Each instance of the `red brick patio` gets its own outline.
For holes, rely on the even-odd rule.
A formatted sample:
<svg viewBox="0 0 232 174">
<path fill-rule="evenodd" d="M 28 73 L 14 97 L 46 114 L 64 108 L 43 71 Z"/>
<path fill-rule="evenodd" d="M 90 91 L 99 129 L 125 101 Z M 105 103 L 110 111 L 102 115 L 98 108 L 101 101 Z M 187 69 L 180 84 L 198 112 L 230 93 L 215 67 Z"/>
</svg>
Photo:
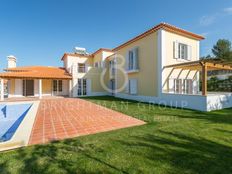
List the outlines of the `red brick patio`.
<svg viewBox="0 0 232 174">
<path fill-rule="evenodd" d="M 130 117 L 126 115 L 106 108 L 87 101 L 80 99 L 62 98 L 60 99 L 51 99 L 41 100 L 40 104 L 30 138 L 29 145 L 46 143 L 50 141 L 57 140 L 91 134 L 113 130 L 123 128 L 146 124 L 143 121 Z"/>
</svg>

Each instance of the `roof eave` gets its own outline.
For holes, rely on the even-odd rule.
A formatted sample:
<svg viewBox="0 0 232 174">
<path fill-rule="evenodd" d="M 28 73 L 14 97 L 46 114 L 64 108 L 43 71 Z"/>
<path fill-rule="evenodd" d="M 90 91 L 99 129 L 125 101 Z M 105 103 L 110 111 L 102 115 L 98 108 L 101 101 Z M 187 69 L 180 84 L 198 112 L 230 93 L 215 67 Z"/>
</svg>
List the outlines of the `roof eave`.
<svg viewBox="0 0 232 174">
<path fill-rule="evenodd" d="M 135 37 L 124 43 L 120 45 L 113 49 L 111 50 L 114 51 L 118 51 L 119 49 L 124 47 L 130 44 L 147 36 L 159 30 L 159 29 L 163 29 L 168 31 L 173 32 L 178 34 L 187 36 L 197 40 L 201 40 L 206 39 L 203 36 L 181 29 L 166 23 L 161 23 L 152 28 Z"/>
</svg>

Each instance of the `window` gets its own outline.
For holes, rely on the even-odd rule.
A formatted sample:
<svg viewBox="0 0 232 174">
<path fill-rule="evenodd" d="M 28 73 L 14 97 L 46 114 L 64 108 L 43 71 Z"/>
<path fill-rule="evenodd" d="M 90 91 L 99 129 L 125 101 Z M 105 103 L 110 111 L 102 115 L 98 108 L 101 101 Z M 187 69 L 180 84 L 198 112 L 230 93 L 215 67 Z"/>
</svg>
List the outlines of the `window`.
<svg viewBox="0 0 232 174">
<path fill-rule="evenodd" d="M 87 95 L 87 80 L 85 79 L 78 79 L 78 92 L 77 90 L 78 96 Z"/>
<path fill-rule="evenodd" d="M 134 58 L 133 51 L 129 51 L 129 66 L 128 70 L 133 70 L 134 69 L 133 65 L 134 67 Z"/>
<path fill-rule="evenodd" d="M 57 80 L 53 80 L 53 91 L 56 92 L 57 92 Z"/>
<path fill-rule="evenodd" d="M 62 86 L 62 80 L 58 80 L 58 88 L 59 92 L 62 92 L 62 88 L 63 84 Z"/>
<path fill-rule="evenodd" d="M 59 92 L 57 91 L 62 92 L 63 85 L 62 80 L 53 80 L 53 92 Z"/>
<path fill-rule="evenodd" d="M 176 41 L 176 43 L 175 41 L 173 45 L 174 58 L 177 59 L 187 60 L 191 60 L 191 46 L 190 46 L 186 44 L 180 43 Z"/>
<path fill-rule="evenodd" d="M 78 96 L 82 95 L 82 85 L 81 80 L 83 79 L 78 79 Z"/>
<path fill-rule="evenodd" d="M 83 79 L 82 84 L 83 82 L 83 91 L 82 95 L 87 95 L 87 84 L 86 79 Z"/>
<path fill-rule="evenodd" d="M 137 47 L 133 49 L 128 51 L 128 54 L 126 60 L 126 64 L 127 70 L 138 70 L 138 49 Z"/>
<path fill-rule="evenodd" d="M 178 51 L 179 49 L 178 55 L 179 53 L 178 57 L 181 59 L 183 59 L 187 60 L 188 56 L 187 58 L 188 54 L 187 49 L 188 46 L 185 44 L 179 43 L 179 48 Z"/>
<path fill-rule="evenodd" d="M 104 65 L 104 61 L 98 61 L 100 62 L 95 62 L 94 65 L 95 68 L 104 68 L 105 64 Z"/>
<path fill-rule="evenodd" d="M 128 89 L 126 89 L 128 94 L 137 94 L 137 79 L 129 79 L 128 81 L 127 88 Z"/>
<path fill-rule="evenodd" d="M 116 73 L 115 68 L 115 61 L 113 60 L 112 59 L 109 63 L 110 71 L 111 75 L 115 75 L 115 71 Z"/>
<path fill-rule="evenodd" d="M 193 80 L 191 79 L 185 79 L 184 82 L 184 93 L 189 94 L 193 94 Z"/>
<path fill-rule="evenodd" d="M 174 92 L 177 93 L 182 93 L 182 79 L 174 79 Z"/>
<path fill-rule="evenodd" d="M 81 73 L 85 73 L 86 72 L 85 68 L 85 64 L 81 63 L 78 63 L 78 72 Z"/>
</svg>

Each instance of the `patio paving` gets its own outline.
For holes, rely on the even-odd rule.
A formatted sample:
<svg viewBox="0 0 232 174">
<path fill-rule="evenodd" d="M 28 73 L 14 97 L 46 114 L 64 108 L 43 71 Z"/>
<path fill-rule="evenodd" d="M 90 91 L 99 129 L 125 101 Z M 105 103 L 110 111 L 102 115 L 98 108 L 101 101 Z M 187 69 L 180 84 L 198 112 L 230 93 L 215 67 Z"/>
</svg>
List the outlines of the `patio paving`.
<svg viewBox="0 0 232 174">
<path fill-rule="evenodd" d="M 33 127 L 29 142 L 29 145 L 47 143 L 54 140 L 58 140 L 80 136 L 85 135 L 108 131 L 128 127 L 141 125 L 145 124 L 145 122 L 115 111 L 103 107 L 82 99 L 64 98 L 59 99 L 51 99 L 41 100 Z"/>
</svg>

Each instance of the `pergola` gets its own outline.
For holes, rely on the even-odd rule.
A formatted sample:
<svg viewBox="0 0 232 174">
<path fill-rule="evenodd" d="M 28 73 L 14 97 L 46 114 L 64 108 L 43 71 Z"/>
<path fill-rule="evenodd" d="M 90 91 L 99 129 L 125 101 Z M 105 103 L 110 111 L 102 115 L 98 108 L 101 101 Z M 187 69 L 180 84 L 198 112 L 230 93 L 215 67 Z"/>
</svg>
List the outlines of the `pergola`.
<svg viewBox="0 0 232 174">
<path fill-rule="evenodd" d="M 201 71 L 202 81 L 202 95 L 205 96 L 207 95 L 207 73 L 208 71 L 219 70 L 232 70 L 232 62 L 226 62 L 219 59 L 203 59 L 203 60 L 187 62 L 183 63 L 170 65 L 166 66 L 163 67 L 166 68 L 173 68 L 173 70 L 175 69 L 188 70 L 193 71 L 191 70 L 197 71 Z"/>
</svg>

